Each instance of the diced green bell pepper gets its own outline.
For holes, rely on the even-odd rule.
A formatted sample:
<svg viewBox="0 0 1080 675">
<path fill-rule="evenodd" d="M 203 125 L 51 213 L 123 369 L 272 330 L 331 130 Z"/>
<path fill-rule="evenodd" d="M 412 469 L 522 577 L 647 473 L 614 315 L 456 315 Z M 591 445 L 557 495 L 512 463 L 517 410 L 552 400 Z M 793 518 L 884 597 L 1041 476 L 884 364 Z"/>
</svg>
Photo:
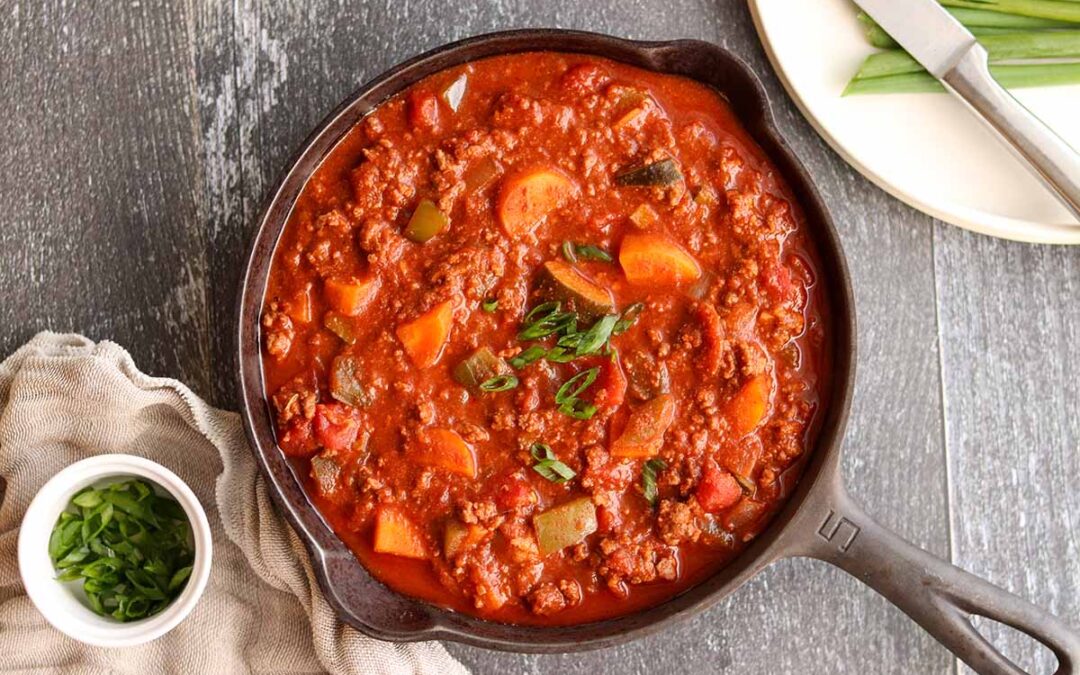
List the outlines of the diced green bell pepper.
<svg viewBox="0 0 1080 675">
<path fill-rule="evenodd" d="M 580 497 L 552 508 L 533 517 L 533 524 L 536 532 L 540 554 L 546 555 L 578 543 L 597 530 L 597 523 L 595 506 L 589 497 Z"/>
<path fill-rule="evenodd" d="M 420 243 L 426 242 L 447 228 L 449 224 L 448 219 L 431 200 L 423 199 L 418 205 L 413 213 L 405 230 L 405 234 L 410 240 Z"/>
</svg>

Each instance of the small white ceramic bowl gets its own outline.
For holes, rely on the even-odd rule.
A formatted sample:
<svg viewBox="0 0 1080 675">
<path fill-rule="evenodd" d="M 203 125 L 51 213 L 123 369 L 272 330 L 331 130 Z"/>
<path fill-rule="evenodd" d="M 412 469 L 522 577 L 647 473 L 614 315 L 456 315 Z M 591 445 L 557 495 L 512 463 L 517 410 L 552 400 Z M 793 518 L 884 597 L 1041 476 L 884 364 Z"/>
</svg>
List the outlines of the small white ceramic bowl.
<svg viewBox="0 0 1080 675">
<path fill-rule="evenodd" d="M 211 567 L 212 543 L 209 525 L 204 510 L 189 487 L 171 471 L 152 461 L 132 455 L 111 454 L 93 457 L 77 462 L 58 473 L 44 485 L 32 501 L 23 519 L 18 542 L 18 557 L 22 581 L 31 600 L 51 625 L 72 638 L 91 645 L 106 647 L 132 646 L 156 639 L 176 626 L 191 612 L 205 589 Z M 195 557 L 191 575 L 182 593 L 157 615 L 131 622 L 122 622 L 95 614 L 86 604 L 78 582 L 59 583 L 48 552 L 48 541 L 59 515 L 76 492 L 89 485 L 110 483 L 126 477 L 142 477 L 169 493 L 183 508 L 189 520 L 194 539 Z"/>
</svg>

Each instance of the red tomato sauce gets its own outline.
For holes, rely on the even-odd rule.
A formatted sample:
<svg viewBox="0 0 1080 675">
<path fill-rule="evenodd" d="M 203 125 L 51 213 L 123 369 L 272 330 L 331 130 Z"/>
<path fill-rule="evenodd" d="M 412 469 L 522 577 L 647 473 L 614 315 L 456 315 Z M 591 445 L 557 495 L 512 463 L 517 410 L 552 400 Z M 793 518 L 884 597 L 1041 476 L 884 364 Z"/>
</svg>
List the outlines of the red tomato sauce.
<svg viewBox="0 0 1080 675">
<path fill-rule="evenodd" d="M 306 488 L 333 529 L 377 578 L 402 593 L 490 620 L 529 624 L 572 624 L 612 617 L 662 602 L 718 570 L 762 530 L 790 492 L 811 444 L 827 380 L 825 311 L 800 210 L 784 182 L 718 93 L 703 84 L 581 54 L 531 53 L 485 59 L 432 75 L 379 106 L 343 139 L 305 186 L 276 251 L 263 315 L 264 377 L 276 417 L 278 444 L 307 478 Z"/>
</svg>

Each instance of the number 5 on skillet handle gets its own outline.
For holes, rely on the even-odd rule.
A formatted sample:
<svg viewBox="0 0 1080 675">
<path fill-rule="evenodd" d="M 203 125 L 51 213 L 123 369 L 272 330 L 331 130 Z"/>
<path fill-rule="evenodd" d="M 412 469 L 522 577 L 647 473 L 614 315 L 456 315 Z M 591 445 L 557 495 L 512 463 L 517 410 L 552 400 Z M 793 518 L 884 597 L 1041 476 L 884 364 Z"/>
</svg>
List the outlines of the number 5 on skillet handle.
<svg viewBox="0 0 1080 675">
<path fill-rule="evenodd" d="M 824 491 L 800 513 L 799 540 L 791 548 L 799 553 L 834 564 L 869 586 L 899 607 L 959 658 L 979 673 L 1021 675 L 1025 672 L 1007 658 L 976 630 L 970 619 L 971 615 L 979 615 L 1008 625 L 1026 634 L 1049 648 L 1058 659 L 1057 675 L 1069 675 L 1080 671 L 1080 635 L 1055 616 L 1023 599 L 914 546 L 872 520 L 849 496 L 838 481 L 831 490 Z"/>
</svg>

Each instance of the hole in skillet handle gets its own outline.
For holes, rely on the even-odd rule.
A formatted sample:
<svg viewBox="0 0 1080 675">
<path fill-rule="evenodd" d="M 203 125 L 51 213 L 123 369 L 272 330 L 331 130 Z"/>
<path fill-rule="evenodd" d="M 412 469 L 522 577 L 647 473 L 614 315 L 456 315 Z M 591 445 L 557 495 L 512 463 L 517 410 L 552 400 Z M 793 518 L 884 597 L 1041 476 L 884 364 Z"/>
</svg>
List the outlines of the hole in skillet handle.
<svg viewBox="0 0 1080 675">
<path fill-rule="evenodd" d="M 1026 672 L 1033 673 L 1051 673 L 1060 667 L 1057 657 L 1049 647 L 1027 633 L 1007 624 L 976 614 L 967 618 L 978 633 L 998 650 L 1006 658 Z"/>
</svg>

